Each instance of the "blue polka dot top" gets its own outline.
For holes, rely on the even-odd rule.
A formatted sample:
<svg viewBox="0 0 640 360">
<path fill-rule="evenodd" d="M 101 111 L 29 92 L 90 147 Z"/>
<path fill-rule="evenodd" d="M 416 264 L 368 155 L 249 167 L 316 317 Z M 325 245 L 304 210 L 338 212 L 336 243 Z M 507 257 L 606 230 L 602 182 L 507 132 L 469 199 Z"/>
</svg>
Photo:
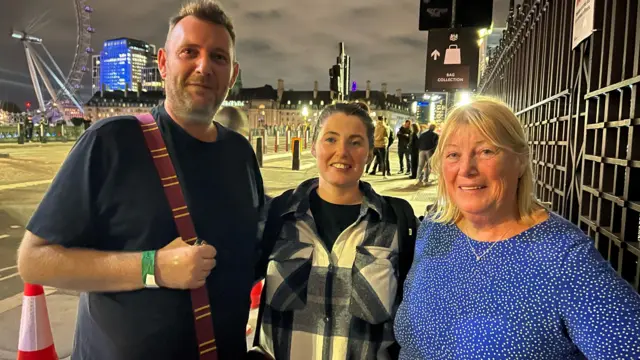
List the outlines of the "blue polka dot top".
<svg viewBox="0 0 640 360">
<path fill-rule="evenodd" d="M 469 240 L 455 225 L 433 223 L 425 219 L 418 231 L 414 262 L 405 284 L 404 299 L 400 305 L 395 320 L 395 334 L 401 347 L 400 359 L 542 359 L 546 360 L 599 359 L 640 359 L 640 297 L 629 284 L 619 278 L 608 262 L 601 257 L 590 239 L 578 227 L 552 213 L 549 219 L 507 240 L 498 243 L 478 261 L 471 248 L 480 256 L 494 244 Z"/>
</svg>

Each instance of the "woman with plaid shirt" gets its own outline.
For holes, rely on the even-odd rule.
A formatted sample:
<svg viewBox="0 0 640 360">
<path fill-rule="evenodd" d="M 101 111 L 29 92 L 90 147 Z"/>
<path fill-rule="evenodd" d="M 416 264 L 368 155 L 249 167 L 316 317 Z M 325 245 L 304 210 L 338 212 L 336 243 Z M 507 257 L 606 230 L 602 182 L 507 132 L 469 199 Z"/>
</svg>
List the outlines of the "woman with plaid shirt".
<svg viewBox="0 0 640 360">
<path fill-rule="evenodd" d="M 320 177 L 305 181 L 294 190 L 280 196 L 287 196 L 278 209 L 272 208 L 282 224 L 267 261 L 265 289 L 256 349 L 278 360 L 397 359 L 397 345 L 393 332 L 393 321 L 399 301 L 398 261 L 399 257 L 397 222 L 389 201 L 376 193 L 369 184 L 360 180 L 366 165 L 373 156 L 374 123 L 362 105 L 339 103 L 326 107 L 319 116 L 311 150 L 317 162 Z"/>
</svg>

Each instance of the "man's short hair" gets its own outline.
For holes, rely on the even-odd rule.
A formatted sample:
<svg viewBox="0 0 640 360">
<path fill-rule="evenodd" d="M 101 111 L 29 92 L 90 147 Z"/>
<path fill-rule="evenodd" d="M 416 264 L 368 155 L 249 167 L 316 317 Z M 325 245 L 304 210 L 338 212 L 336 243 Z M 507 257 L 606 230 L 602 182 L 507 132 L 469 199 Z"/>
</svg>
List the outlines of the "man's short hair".
<svg viewBox="0 0 640 360">
<path fill-rule="evenodd" d="M 384 120 L 384 117 L 382 116 L 378 116 L 377 120 L 378 119 L 380 121 Z"/>
<path fill-rule="evenodd" d="M 233 24 L 229 16 L 226 14 L 221 5 L 212 0 L 199 0 L 187 3 L 182 6 L 177 15 L 172 17 L 169 22 L 169 34 L 179 22 L 186 17 L 193 16 L 201 20 L 205 21 L 225 27 L 231 38 L 233 44 L 235 44 L 236 36 Z"/>
</svg>

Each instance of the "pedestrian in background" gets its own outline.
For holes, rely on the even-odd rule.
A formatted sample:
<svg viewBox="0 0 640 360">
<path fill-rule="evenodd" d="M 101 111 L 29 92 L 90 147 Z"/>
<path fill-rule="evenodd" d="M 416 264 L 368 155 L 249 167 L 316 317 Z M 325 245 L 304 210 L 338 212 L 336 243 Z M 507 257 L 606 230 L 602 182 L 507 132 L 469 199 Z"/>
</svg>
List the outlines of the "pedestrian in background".
<svg viewBox="0 0 640 360">
<path fill-rule="evenodd" d="M 420 126 L 416 123 L 411 124 L 411 136 L 409 145 L 411 157 L 411 172 L 410 179 L 415 179 L 417 178 L 419 158 L 419 144 Z"/>
<path fill-rule="evenodd" d="M 394 142 L 395 138 L 394 129 L 393 130 L 393 125 L 388 123 L 390 122 L 388 120 L 385 116 L 385 122 L 387 125 L 389 130 L 388 137 L 388 142 L 386 150 L 385 158 L 386 164 L 386 174 L 387 176 L 391 176 L 390 158 L 390 148 Z M 374 167 L 374 171 L 375 173 L 375 169 Z"/>
<path fill-rule="evenodd" d="M 411 168 L 411 161 L 412 163 L 411 155 L 410 146 L 412 130 L 411 129 L 411 120 L 406 120 L 403 125 L 397 132 L 398 144 L 398 153 L 400 169 L 398 174 L 403 174 L 409 175 Z M 404 161 L 406 158 L 406 174 L 404 171 Z"/>
<path fill-rule="evenodd" d="M 425 185 L 429 184 L 429 178 L 431 171 L 430 159 L 437 147 L 439 136 L 434 131 L 437 127 L 433 124 L 431 124 L 426 132 L 422 133 L 419 138 L 419 155 L 417 183 L 419 185 Z"/>
<path fill-rule="evenodd" d="M 391 131 L 384 121 L 384 117 L 379 115 L 375 126 L 374 137 L 374 147 L 375 163 L 372 171 L 369 175 L 376 175 L 378 164 L 382 172 L 383 178 L 387 179 L 386 178 L 386 155 L 389 139 L 389 132 Z M 368 174 L 371 163 L 370 161 L 365 170 Z"/>
<path fill-rule="evenodd" d="M 215 120 L 222 125 L 247 137 L 249 136 L 249 126 L 247 117 L 245 113 L 241 109 L 234 107 L 229 106 L 221 108 L 215 116 Z"/>
</svg>

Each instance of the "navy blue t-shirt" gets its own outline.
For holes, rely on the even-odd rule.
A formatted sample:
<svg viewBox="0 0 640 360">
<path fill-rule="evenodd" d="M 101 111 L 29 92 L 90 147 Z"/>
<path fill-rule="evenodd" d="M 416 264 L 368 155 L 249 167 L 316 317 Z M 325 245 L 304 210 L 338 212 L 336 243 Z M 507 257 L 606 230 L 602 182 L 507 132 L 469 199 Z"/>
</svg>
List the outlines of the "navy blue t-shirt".
<svg viewBox="0 0 640 360">
<path fill-rule="evenodd" d="M 170 208 L 137 120 L 132 117 L 115 117 L 98 122 L 87 130 L 74 146 L 28 225 L 28 230 L 52 243 L 68 247 L 81 247 L 107 251 L 139 251 L 160 249 L 178 236 Z M 248 319 L 255 253 L 259 213 L 264 201 L 263 183 L 253 149 L 244 137 L 217 124 L 218 136 L 216 143 L 204 143 L 192 137 L 170 118 L 162 105 L 153 110 L 180 180 L 197 234 L 217 249 L 217 263 L 207 281 L 220 360 L 242 358 L 246 352 L 245 328 Z M 190 295 L 188 291 L 164 289 L 145 289 L 139 291 L 108 293 L 83 293 L 80 299 L 73 354 L 73 360 L 198 359 Z"/>
</svg>

